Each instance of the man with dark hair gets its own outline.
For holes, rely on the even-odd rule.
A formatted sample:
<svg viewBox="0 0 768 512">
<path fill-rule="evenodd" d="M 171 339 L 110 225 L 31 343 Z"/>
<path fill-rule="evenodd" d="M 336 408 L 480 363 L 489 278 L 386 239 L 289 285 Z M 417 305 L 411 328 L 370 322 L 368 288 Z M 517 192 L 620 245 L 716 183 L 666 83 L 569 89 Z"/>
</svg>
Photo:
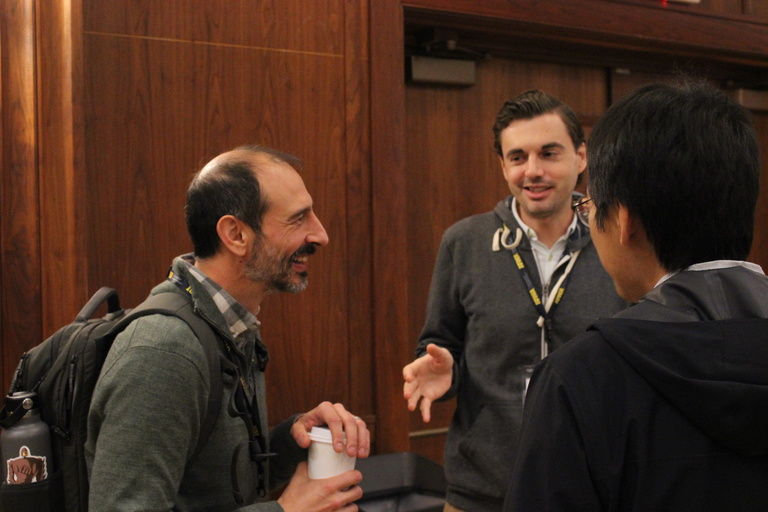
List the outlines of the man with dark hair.
<svg viewBox="0 0 768 512">
<path fill-rule="evenodd" d="M 404 368 L 404 396 L 411 411 L 419 404 L 424 422 L 430 421 L 432 402 L 457 396 L 457 408 L 449 430 L 445 450 L 445 470 L 448 483 L 446 511 L 490 512 L 500 510 L 511 472 L 527 381 L 534 364 L 600 317 L 609 317 L 626 305 L 615 293 L 591 242 L 588 228 L 570 208 L 581 195 L 573 192 L 586 165 L 584 133 L 571 108 L 544 92 L 532 90 L 507 101 L 499 111 L 493 131 L 501 169 L 512 195 L 499 203 L 493 211 L 461 220 L 445 232 L 438 254 L 431 285 L 425 325 L 418 341 L 417 359 Z"/>
<path fill-rule="evenodd" d="M 361 474 L 354 470 L 326 480 L 309 480 L 305 462 L 310 442 L 308 432 L 315 425 L 329 426 L 336 451 L 359 457 L 369 455 L 370 437 L 364 422 L 339 404 L 323 403 L 307 413 L 291 417 L 268 432 L 264 372 L 269 356 L 261 338 L 257 316 L 263 298 L 277 292 L 299 293 L 307 287 L 308 257 L 328 242 L 328 235 L 313 210 L 313 202 L 298 173 L 299 163 L 295 157 L 261 146 L 244 146 L 215 157 L 194 178 L 187 192 L 186 218 L 195 253 L 175 258 L 169 279 L 153 288 L 152 295 L 168 291 L 186 296 L 221 340 L 220 356 L 224 363 L 222 404 L 212 432 L 201 447 L 196 446 L 212 385 L 207 356 L 185 321 L 166 315 L 147 315 L 132 322 L 114 341 L 94 392 L 89 416 L 86 454 L 90 472 L 89 510 L 174 510 L 298 512 L 357 509 L 353 502 L 361 496 Z M 291 480 L 277 501 L 267 501 L 270 489 Z"/>
<path fill-rule="evenodd" d="M 610 319 L 602 320 L 537 366 L 527 396 L 522 436 L 504 509 L 509 512 L 575 510 L 629 511 L 633 510 L 764 511 L 768 502 L 768 311 L 768 280 L 759 266 L 745 261 L 752 242 L 760 170 L 758 144 L 748 113 L 722 92 L 704 83 L 684 82 L 677 85 L 654 84 L 640 88 L 610 107 L 592 131 L 589 147 L 590 173 L 589 196 L 580 206 L 588 216 L 595 246 L 621 297 L 637 304 Z"/>
</svg>

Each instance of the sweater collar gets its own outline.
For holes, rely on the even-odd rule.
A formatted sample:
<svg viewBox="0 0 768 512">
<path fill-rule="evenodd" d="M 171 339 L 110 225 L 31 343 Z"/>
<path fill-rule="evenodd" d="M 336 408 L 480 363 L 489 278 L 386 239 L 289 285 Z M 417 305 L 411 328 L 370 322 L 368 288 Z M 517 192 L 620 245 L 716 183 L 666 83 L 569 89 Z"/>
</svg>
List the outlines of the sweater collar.
<svg viewBox="0 0 768 512">
<path fill-rule="evenodd" d="M 497 250 L 502 247 L 508 248 L 531 249 L 529 233 L 534 231 L 524 224 L 518 215 L 514 196 L 510 196 L 498 203 L 494 211 L 502 223 L 502 227 L 493 234 L 492 249 Z M 582 249 L 591 241 L 589 227 L 580 220 L 576 214 L 568 229 L 566 246 L 570 252 Z M 574 191 L 573 196 L 574 204 L 584 195 Z"/>
</svg>

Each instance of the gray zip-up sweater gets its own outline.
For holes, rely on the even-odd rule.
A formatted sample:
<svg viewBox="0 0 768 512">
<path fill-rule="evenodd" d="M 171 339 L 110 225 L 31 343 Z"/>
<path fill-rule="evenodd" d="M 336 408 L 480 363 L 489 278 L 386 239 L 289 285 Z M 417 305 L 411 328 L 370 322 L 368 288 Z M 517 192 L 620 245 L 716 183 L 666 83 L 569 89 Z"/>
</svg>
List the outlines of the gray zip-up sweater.
<svg viewBox="0 0 768 512">
<path fill-rule="evenodd" d="M 232 492 L 231 465 L 236 447 L 249 439 L 245 421 L 229 414 L 233 391 L 238 384 L 230 375 L 222 373 L 224 387 L 220 413 L 210 437 L 197 456 L 191 459 L 206 408 L 210 386 L 208 363 L 202 347 L 184 321 L 164 315 L 150 315 L 134 321 L 116 339 L 104 365 L 93 396 L 89 417 L 86 456 L 90 470 L 90 511 L 120 510 L 163 511 L 174 510 L 279 512 L 283 508 L 273 500 L 256 503 L 257 466 L 249 461 L 247 446 L 238 459 L 237 478 L 246 502 L 239 509 Z M 273 486 L 290 478 L 299 462 L 306 459 L 306 451 L 299 448 L 290 434 L 291 417 L 271 432 L 269 438 L 271 451 L 279 453 L 269 464 L 269 482 Z M 173 271 L 188 281 L 196 311 L 222 335 L 233 340 L 220 311 L 199 281 L 188 275 L 183 262 L 178 257 L 173 263 Z M 233 347 L 241 374 L 255 390 L 259 409 L 262 431 L 267 432 L 266 401 L 264 375 L 252 357 L 255 340 L 251 338 L 241 350 Z M 153 289 L 152 294 L 163 292 L 186 293 L 167 280 Z"/>
<path fill-rule="evenodd" d="M 463 219 L 448 229 L 443 236 L 434 270 L 427 308 L 426 321 L 418 342 L 417 355 L 423 355 L 427 344 L 434 343 L 451 351 L 456 362 L 453 386 L 443 399 L 457 396 L 457 408 L 450 427 L 445 448 L 445 470 L 448 483 L 447 501 L 456 507 L 471 512 L 500 511 L 511 472 L 521 420 L 524 381 L 541 356 L 541 329 L 537 324 L 538 314 L 515 264 L 512 251 L 503 246 L 513 245 L 518 225 L 510 208 L 512 196 L 496 205 L 495 211 Z M 580 250 L 559 304 L 553 312 L 550 350 L 556 349 L 600 317 L 609 317 L 628 305 L 616 295 L 611 279 L 601 266 L 586 226 L 580 224 L 567 241 L 569 252 Z M 543 297 L 542 286 L 529 239 L 524 234 L 516 247 L 528 270 L 539 297 Z M 550 280 L 555 283 L 566 267 L 571 256 L 566 256 Z M 509 228 L 507 236 L 498 240 L 505 225 Z"/>
</svg>

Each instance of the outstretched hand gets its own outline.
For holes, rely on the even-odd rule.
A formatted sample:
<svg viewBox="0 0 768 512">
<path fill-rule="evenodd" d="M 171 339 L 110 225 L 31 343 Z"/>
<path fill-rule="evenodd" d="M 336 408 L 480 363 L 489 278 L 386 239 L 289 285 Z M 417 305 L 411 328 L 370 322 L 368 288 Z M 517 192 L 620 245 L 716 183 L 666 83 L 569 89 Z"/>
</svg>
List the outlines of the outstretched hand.
<svg viewBox="0 0 768 512">
<path fill-rule="evenodd" d="M 430 343 L 426 348 L 427 353 L 403 368 L 404 388 L 403 394 L 408 403 L 408 409 L 413 412 L 419 402 L 423 421 L 428 423 L 431 418 L 431 403 L 443 396 L 451 388 L 454 360 L 452 354 L 446 349 Z"/>
</svg>

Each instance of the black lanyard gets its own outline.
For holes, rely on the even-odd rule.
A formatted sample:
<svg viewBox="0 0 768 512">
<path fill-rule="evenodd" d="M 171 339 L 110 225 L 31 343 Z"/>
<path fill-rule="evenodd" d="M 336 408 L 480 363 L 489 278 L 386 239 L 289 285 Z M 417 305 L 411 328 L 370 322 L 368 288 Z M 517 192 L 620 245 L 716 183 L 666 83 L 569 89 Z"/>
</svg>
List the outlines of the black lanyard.
<svg viewBox="0 0 768 512">
<path fill-rule="evenodd" d="M 561 301 L 566 289 L 566 286 L 570 278 L 570 272 L 572 265 L 567 266 L 559 285 L 549 292 L 555 294 L 553 301 L 548 310 L 544 305 L 533 283 L 533 281 L 522 257 L 516 247 L 508 247 L 512 252 L 513 258 L 524 285 L 528 292 L 534 306 L 539 314 L 539 319 L 537 323 L 544 331 L 544 338 L 550 351 L 552 348 L 552 318 L 555 310 Z M 567 255 L 571 258 L 575 258 L 576 254 L 570 252 L 567 246 L 560 259 L 561 262 Z M 504 225 L 505 230 L 509 229 Z"/>
</svg>

